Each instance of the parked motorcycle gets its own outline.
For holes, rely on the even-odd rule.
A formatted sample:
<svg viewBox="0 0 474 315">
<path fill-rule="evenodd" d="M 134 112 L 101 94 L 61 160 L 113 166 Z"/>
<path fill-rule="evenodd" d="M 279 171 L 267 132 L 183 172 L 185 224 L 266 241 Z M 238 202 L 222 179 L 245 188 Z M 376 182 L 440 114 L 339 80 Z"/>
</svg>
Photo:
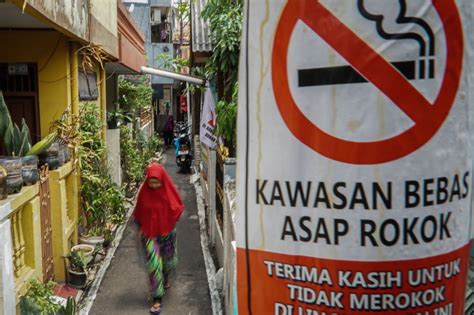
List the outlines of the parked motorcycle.
<svg viewBox="0 0 474 315">
<path fill-rule="evenodd" d="M 179 124 L 177 128 L 178 129 L 175 138 L 175 146 L 176 150 L 175 152 L 176 158 L 176 162 L 181 172 L 187 172 L 190 170 L 192 162 L 191 146 L 190 137 L 187 126 L 183 125 L 184 124 Z"/>
</svg>

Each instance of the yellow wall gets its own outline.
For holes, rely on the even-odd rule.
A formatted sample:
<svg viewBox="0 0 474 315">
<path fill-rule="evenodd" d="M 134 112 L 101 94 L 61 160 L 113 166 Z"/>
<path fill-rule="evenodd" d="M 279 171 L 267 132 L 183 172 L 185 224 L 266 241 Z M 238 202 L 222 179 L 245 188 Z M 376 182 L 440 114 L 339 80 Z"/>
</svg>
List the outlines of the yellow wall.
<svg viewBox="0 0 474 315">
<path fill-rule="evenodd" d="M 41 135 L 45 136 L 49 133 L 52 122 L 60 117 L 68 106 L 77 114 L 80 107 L 78 91 L 78 70 L 81 64 L 76 52 L 82 46 L 78 43 L 70 41 L 67 37 L 56 31 L 6 31 L 0 30 L 0 43 L 10 43 L 1 47 L 0 52 L 0 63 L 36 63 L 38 70 L 38 80 L 39 116 Z M 63 255 L 67 254 L 72 244 L 77 244 L 77 233 L 79 198 L 79 177 L 77 168 L 71 162 L 55 171 L 50 171 L 51 207 L 52 218 L 54 269 L 56 280 L 65 280 Z M 38 211 L 39 203 L 37 198 L 31 202 L 31 206 L 25 207 L 25 217 L 19 220 L 26 230 L 34 232 L 25 236 L 26 243 L 25 250 L 25 268 L 29 273 L 24 272 L 16 281 L 17 293 L 25 293 L 27 280 L 34 276 L 41 278 L 42 273 L 41 262 L 41 237 Z M 102 114 L 99 118 L 105 123 L 105 71 L 96 66 L 97 80 L 100 84 L 96 103 L 100 105 Z"/>
<path fill-rule="evenodd" d="M 84 101 L 80 101 L 78 105 L 80 109 L 82 105 L 86 103 L 95 103 L 99 107 L 101 115 L 100 118 L 102 120 L 103 124 L 102 136 L 105 140 L 105 136 L 107 127 L 106 120 L 107 122 L 106 108 L 107 104 L 106 97 L 106 83 L 107 77 L 105 69 L 101 69 L 99 65 L 96 65 L 93 70 L 96 74 L 96 78 L 97 86 L 98 96 L 97 100 Z"/>
<path fill-rule="evenodd" d="M 0 62 L 30 62 L 37 63 L 38 70 L 39 104 L 41 136 L 48 134 L 51 122 L 59 118 L 65 109 L 67 105 L 71 103 L 71 92 L 69 76 L 70 71 L 69 44 L 65 36 L 55 31 L 0 31 L 0 42 L 11 44 L 3 46 L 0 50 Z"/>
<path fill-rule="evenodd" d="M 39 104 L 39 109 L 41 136 L 46 136 L 49 132 L 51 124 L 54 120 L 58 119 L 68 106 L 74 109 L 78 102 L 77 71 L 77 67 L 81 68 L 81 64 L 79 59 L 75 53 L 80 47 L 77 43 L 73 43 L 68 41 L 67 37 L 55 31 L 0 31 L 0 42 L 14 43 L 14 45 L 4 46 L 0 50 L 0 62 L 28 62 L 37 63 L 38 70 Z M 98 65 L 95 69 L 97 76 L 97 82 L 101 84 L 98 88 L 99 97 L 96 102 L 100 105 L 103 113 L 102 118 L 105 124 L 105 70 L 100 69 Z"/>
<path fill-rule="evenodd" d="M 71 161 L 54 171 L 50 171 L 50 180 L 51 206 L 53 234 L 53 253 L 55 281 L 66 281 L 65 266 L 65 262 L 63 257 L 69 253 L 72 244 L 77 244 L 78 236 L 77 232 L 78 218 L 78 203 L 79 189 L 77 185 L 77 170 Z"/>
<path fill-rule="evenodd" d="M 15 292 L 18 300 L 19 296 L 25 294 L 30 280 L 34 278 L 42 279 L 43 275 L 42 264 L 42 247 L 41 224 L 39 192 L 39 185 L 37 184 L 32 186 L 24 187 L 20 194 L 11 195 L 6 201 L 10 202 L 12 210 L 9 216 L 11 223 L 12 245 L 12 254 L 15 280 L 14 278 Z"/>
</svg>

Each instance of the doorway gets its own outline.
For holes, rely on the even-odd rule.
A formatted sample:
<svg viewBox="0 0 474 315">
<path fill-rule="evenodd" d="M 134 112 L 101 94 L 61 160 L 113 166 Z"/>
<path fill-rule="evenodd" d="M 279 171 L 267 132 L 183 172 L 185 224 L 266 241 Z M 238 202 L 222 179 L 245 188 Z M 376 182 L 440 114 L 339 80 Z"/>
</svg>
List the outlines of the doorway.
<svg viewBox="0 0 474 315">
<path fill-rule="evenodd" d="M 32 141 L 35 142 L 40 139 L 40 132 L 38 102 L 38 77 L 36 64 L 32 63 L 0 63 L 0 89 L 3 93 L 5 101 L 10 112 L 13 122 L 20 126 L 23 118 L 30 130 Z"/>
</svg>

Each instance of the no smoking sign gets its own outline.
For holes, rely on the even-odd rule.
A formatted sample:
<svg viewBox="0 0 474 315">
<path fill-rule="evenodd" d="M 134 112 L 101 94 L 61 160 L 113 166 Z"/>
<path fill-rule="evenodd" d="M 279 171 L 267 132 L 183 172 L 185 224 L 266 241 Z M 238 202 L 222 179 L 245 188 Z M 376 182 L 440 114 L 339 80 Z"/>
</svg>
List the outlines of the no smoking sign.
<svg viewBox="0 0 474 315">
<path fill-rule="evenodd" d="M 472 155 L 470 150 L 473 82 L 469 79 L 474 67 L 469 58 L 473 37 L 468 35 L 472 27 L 472 0 L 251 0 L 247 3 L 240 71 L 238 146 L 239 155 L 244 157 L 236 167 L 241 177 L 237 184 L 237 290 L 239 314 L 267 314 L 290 315 L 315 314 L 431 314 L 462 315 L 470 250 L 469 227 L 471 211 Z"/>
<path fill-rule="evenodd" d="M 290 0 L 284 8 L 275 33 L 272 55 L 272 78 L 275 100 L 281 115 L 291 133 L 309 148 L 330 159 L 351 164 L 376 164 L 389 162 L 403 157 L 417 150 L 429 141 L 443 125 L 455 101 L 460 82 L 463 60 L 463 47 L 462 24 L 456 4 L 452 1 L 432 1 L 432 19 L 417 18 L 408 13 L 424 9 L 411 2 L 403 1 L 354 1 L 353 8 L 357 19 L 344 21 L 344 12 L 340 13 L 325 1 L 303 0 Z M 382 102 L 386 112 L 402 116 L 392 127 L 379 128 L 382 119 L 390 126 L 390 115 L 376 114 L 378 104 Z M 305 50 L 315 58 L 301 58 L 305 63 L 304 67 L 297 66 L 291 55 L 291 49 Z M 370 121 L 364 120 L 365 129 L 359 127 L 361 123 L 349 118 L 358 114 L 374 118 Z M 390 9 L 386 12 L 397 12 L 392 16 L 385 14 L 383 4 L 398 5 L 398 10 Z M 332 125 L 322 125 L 318 117 L 331 115 Z M 303 40 L 305 36 L 315 42 L 318 47 L 310 47 L 310 43 Z M 346 98 L 334 96 L 346 94 Z M 406 122 L 397 126 L 398 121 Z"/>
</svg>

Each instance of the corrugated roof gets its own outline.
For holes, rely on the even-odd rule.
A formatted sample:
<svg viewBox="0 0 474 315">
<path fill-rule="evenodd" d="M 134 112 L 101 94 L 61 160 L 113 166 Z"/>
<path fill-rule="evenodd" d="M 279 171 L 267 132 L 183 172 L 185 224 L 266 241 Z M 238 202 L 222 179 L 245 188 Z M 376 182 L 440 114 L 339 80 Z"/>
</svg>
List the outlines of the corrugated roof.
<svg viewBox="0 0 474 315">
<path fill-rule="evenodd" d="M 203 9 L 207 2 L 207 0 L 196 0 L 191 2 L 191 8 L 192 30 L 192 52 L 208 52 L 212 51 L 212 46 L 210 36 L 210 31 L 208 22 L 204 21 L 201 17 L 201 13 Z"/>
</svg>

